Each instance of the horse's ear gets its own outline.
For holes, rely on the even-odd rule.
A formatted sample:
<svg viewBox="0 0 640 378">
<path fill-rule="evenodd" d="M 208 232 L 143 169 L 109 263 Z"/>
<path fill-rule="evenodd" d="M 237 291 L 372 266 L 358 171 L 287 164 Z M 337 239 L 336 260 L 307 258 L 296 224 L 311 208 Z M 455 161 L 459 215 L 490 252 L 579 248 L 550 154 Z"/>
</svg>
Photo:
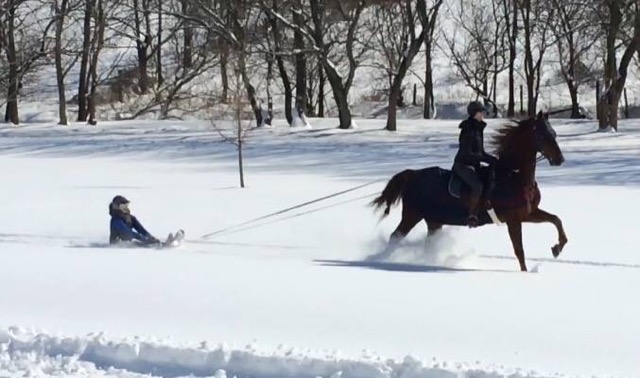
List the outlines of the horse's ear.
<svg viewBox="0 0 640 378">
<path fill-rule="evenodd" d="M 541 111 L 539 111 L 536 117 L 538 119 L 543 119 L 544 117 L 543 112 Z"/>
</svg>

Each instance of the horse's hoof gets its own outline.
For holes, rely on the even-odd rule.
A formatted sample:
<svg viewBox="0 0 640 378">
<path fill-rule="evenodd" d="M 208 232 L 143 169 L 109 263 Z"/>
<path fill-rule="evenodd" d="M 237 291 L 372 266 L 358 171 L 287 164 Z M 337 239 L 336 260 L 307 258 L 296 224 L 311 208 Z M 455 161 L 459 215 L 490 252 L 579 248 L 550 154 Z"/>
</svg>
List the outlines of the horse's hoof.
<svg viewBox="0 0 640 378">
<path fill-rule="evenodd" d="M 560 245 L 556 245 L 552 247 L 552 253 L 555 259 L 556 258 L 557 258 L 561 252 L 562 251 L 562 247 L 561 249 Z"/>
</svg>

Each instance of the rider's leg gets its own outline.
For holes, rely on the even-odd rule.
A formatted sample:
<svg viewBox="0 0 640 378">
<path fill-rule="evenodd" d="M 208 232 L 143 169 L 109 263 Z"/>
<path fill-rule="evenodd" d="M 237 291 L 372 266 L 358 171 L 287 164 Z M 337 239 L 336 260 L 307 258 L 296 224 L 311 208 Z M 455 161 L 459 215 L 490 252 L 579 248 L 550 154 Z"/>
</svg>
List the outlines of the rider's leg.
<svg viewBox="0 0 640 378">
<path fill-rule="evenodd" d="M 491 203 L 491 199 L 492 193 L 495 187 L 495 170 L 493 166 L 489 166 L 488 168 L 488 172 L 485 184 L 484 196 L 484 200 L 487 206 L 487 208 L 491 208 L 492 207 Z"/>
<path fill-rule="evenodd" d="M 478 203 L 482 194 L 483 184 L 472 167 L 455 163 L 453 169 L 458 175 L 470 188 L 469 209 L 469 225 L 473 226 L 477 225 L 478 219 L 477 220 L 478 207 Z"/>
</svg>

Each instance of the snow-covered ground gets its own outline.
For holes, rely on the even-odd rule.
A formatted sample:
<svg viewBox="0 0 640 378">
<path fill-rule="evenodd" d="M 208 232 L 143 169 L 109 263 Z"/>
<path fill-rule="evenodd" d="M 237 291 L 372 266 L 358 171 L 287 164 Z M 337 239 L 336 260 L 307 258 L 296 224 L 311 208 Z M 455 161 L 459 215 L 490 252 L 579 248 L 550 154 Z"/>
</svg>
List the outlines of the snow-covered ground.
<svg viewBox="0 0 640 378">
<path fill-rule="evenodd" d="M 335 130 L 336 120 L 311 120 L 315 128 L 292 130 L 284 125 L 253 131 L 245 152 L 247 188 L 239 189 L 235 150 L 205 123 L 165 121 L 100 122 L 98 126 L 37 124 L 0 128 L 0 164 L 2 170 L 0 234 L 0 377 L 47 376 L 135 376 L 320 377 L 640 377 L 640 311 L 635 290 L 640 286 L 637 220 L 640 197 L 640 125 L 623 120 L 619 133 L 594 133 L 594 122 L 553 120 L 567 162 L 559 168 L 541 162 L 538 175 L 543 197 L 541 207 L 562 217 L 570 241 L 557 261 L 549 252 L 557 237 L 552 225 L 525 225 L 523 234 L 530 273 L 519 273 L 505 226 L 489 226 L 473 230 L 449 227 L 440 237 L 426 241 L 426 227 L 420 223 L 398 251 L 384 261 L 365 262 L 367 257 L 380 251 L 400 217 L 398 207 L 382 223 L 367 204 L 396 171 L 433 165 L 451 166 L 457 139 L 457 121 L 400 120 L 398 133 L 383 132 L 383 120 L 357 120 L 357 130 Z M 166 250 L 108 248 L 108 202 L 118 193 L 132 200 L 132 210 L 158 238 L 183 227 L 187 235 L 182 247 Z M 361 188 L 224 232 L 216 232 L 253 219 L 357 186 Z M 490 129 L 502 121 L 489 120 Z"/>
</svg>

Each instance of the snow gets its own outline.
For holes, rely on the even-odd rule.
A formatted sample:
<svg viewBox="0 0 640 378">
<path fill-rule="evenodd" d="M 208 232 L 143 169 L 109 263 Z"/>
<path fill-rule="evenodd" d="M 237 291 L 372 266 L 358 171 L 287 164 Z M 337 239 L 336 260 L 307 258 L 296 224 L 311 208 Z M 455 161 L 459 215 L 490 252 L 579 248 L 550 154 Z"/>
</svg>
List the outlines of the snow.
<svg viewBox="0 0 640 378">
<path fill-rule="evenodd" d="M 426 240 L 426 227 L 420 223 L 392 256 L 378 256 L 399 219 L 399 207 L 383 220 L 366 205 L 396 171 L 433 165 L 449 167 L 455 153 L 458 121 L 399 120 L 398 132 L 384 132 L 384 120 L 357 119 L 358 129 L 339 130 L 336 119 L 310 119 L 314 129 L 290 128 L 282 120 L 250 134 L 244 153 L 247 188 L 240 189 L 234 145 L 223 142 L 208 122 L 148 121 L 100 122 L 97 126 L 40 124 L 0 127 L 0 159 L 4 174 L 0 220 L 0 376 L 135 377 L 139 376 L 294 377 L 637 377 L 639 370 L 640 308 L 632 291 L 640 285 L 635 206 L 640 200 L 640 127 L 631 121 L 621 120 L 619 133 L 598 133 L 595 122 L 552 120 L 567 162 L 559 168 L 540 163 L 537 173 L 542 192 L 542 208 L 561 217 L 570 240 L 558 260 L 549 251 L 558 236 L 550 224 L 524 225 L 525 250 L 530 273 L 519 273 L 505 226 L 489 226 L 478 229 L 448 228 L 438 237 Z M 187 236 L 181 247 L 167 250 L 108 248 L 107 204 L 118 193 L 130 199 L 132 210 L 158 238 L 183 227 Z M 254 222 L 257 218 L 328 196 L 323 200 Z M 489 120 L 489 133 L 503 120 Z"/>
</svg>

